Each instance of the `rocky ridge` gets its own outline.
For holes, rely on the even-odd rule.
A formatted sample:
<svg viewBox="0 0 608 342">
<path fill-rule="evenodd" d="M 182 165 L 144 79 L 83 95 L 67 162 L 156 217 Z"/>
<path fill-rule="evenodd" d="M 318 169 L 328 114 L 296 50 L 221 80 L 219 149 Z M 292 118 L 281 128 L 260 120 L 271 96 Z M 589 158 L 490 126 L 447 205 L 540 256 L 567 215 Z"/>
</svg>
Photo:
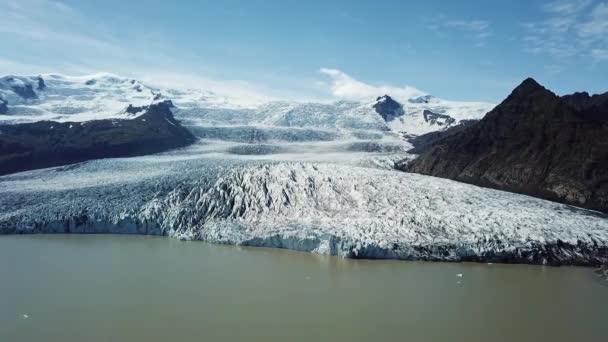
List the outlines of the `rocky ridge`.
<svg viewBox="0 0 608 342">
<path fill-rule="evenodd" d="M 608 211 L 608 116 L 606 94 L 593 96 L 581 94 L 561 98 L 531 79 L 527 79 L 506 99 L 479 122 L 433 142 L 420 151 L 421 155 L 413 161 L 399 165 L 401 170 L 462 181 L 467 183 L 520 193 L 597 210 Z"/>
</svg>

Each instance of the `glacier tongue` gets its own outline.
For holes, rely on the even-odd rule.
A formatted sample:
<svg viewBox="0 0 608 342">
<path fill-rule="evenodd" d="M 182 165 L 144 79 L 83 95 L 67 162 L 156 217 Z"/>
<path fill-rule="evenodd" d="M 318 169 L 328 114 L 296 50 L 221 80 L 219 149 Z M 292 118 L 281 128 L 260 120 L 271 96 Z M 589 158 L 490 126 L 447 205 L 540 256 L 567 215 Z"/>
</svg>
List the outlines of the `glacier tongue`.
<svg viewBox="0 0 608 342">
<path fill-rule="evenodd" d="M 321 162 L 280 162 L 235 160 L 151 158 L 100 160 L 64 167 L 21 173 L 0 178 L 0 233 L 121 233 L 167 235 L 182 239 L 196 239 L 219 243 L 286 248 L 347 257 L 388 258 L 428 260 L 460 260 L 592 265 L 608 261 L 608 220 L 601 214 L 520 195 L 476 187 L 443 179 L 379 169 Z"/>
</svg>

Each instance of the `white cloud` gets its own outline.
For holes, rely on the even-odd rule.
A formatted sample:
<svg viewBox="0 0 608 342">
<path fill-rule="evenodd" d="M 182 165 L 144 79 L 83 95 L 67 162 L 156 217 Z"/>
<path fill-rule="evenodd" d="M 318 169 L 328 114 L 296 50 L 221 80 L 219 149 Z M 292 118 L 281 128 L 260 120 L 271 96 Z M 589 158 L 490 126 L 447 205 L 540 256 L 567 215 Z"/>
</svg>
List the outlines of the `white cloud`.
<svg viewBox="0 0 608 342">
<path fill-rule="evenodd" d="M 141 72 L 134 72 L 133 77 L 151 86 L 162 88 L 170 88 L 183 89 L 185 88 L 210 90 L 217 94 L 230 99 L 230 103 L 239 104 L 245 106 L 252 105 L 256 105 L 277 99 L 260 92 L 260 87 L 254 85 L 246 81 L 240 80 L 216 80 L 182 71 L 170 71 L 165 70 L 161 71 Z"/>
<path fill-rule="evenodd" d="M 330 77 L 330 81 L 329 88 L 333 96 L 341 99 L 358 100 L 371 100 L 379 96 L 386 94 L 403 101 L 410 98 L 421 96 L 427 94 L 417 89 L 409 86 L 399 87 L 384 85 L 377 86 L 368 84 L 355 79 L 347 74 L 337 69 L 321 68 L 319 72 Z"/>
</svg>

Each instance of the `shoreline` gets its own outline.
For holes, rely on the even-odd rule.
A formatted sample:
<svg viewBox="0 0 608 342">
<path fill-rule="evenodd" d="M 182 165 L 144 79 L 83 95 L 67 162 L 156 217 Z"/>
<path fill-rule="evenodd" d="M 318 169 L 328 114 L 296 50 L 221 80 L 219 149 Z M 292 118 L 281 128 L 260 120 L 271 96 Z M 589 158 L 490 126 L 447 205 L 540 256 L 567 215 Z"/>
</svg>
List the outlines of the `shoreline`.
<svg viewBox="0 0 608 342">
<path fill-rule="evenodd" d="M 51 235 L 116 235 L 161 237 L 184 241 L 201 242 L 220 245 L 280 249 L 350 259 L 373 260 L 388 260 L 430 262 L 463 262 L 501 264 L 515 264 L 558 267 L 563 266 L 571 266 L 595 268 L 598 272 L 603 271 L 608 280 L 608 247 L 593 247 L 585 244 L 573 245 L 567 243 L 547 244 L 533 244 L 532 248 L 517 247 L 512 250 L 489 251 L 476 254 L 462 252 L 472 251 L 475 246 L 437 244 L 432 246 L 410 245 L 402 245 L 394 244 L 388 248 L 373 243 L 365 245 L 358 241 L 346 241 L 334 236 L 298 238 L 292 235 L 270 234 L 272 235 L 254 237 L 246 240 L 236 241 L 190 238 L 162 233 L 158 234 L 151 234 L 138 232 L 89 230 L 82 229 L 77 232 L 63 231 L 19 230 L 12 232 L 0 229 L 0 236 Z"/>
</svg>

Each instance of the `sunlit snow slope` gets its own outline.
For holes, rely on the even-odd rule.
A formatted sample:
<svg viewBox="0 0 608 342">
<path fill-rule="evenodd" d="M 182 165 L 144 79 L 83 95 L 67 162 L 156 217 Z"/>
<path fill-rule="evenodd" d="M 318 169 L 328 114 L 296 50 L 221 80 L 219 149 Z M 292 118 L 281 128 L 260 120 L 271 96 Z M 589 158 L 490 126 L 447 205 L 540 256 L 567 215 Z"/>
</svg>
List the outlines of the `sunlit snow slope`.
<svg viewBox="0 0 608 342">
<path fill-rule="evenodd" d="M 340 101 L 329 103 L 312 103 L 288 101 L 268 101 L 258 98 L 243 98 L 232 94 L 218 93 L 211 90 L 186 88 L 180 89 L 150 87 L 136 80 L 108 74 L 99 74 L 73 77 L 56 74 L 45 74 L 37 76 L 5 76 L 0 78 L 0 98 L 8 103 L 8 111 L 0 116 L 0 123 L 20 123 L 44 120 L 77 122 L 111 118 L 129 118 L 137 115 L 126 112 L 128 105 L 137 107 L 163 100 L 172 100 L 177 107 L 175 116 L 193 126 L 203 126 L 244 125 L 327 129 L 342 133 L 349 131 L 386 131 L 391 130 L 395 133 L 419 134 L 445 129 L 461 120 L 480 118 L 494 106 L 487 103 L 446 101 L 427 95 L 411 98 L 395 98 L 403 107 L 405 114 L 387 122 L 373 109 L 374 99 L 367 101 Z M 437 115 L 451 118 L 447 124 L 445 118 L 435 119 L 424 115 L 425 110 Z"/>
</svg>

